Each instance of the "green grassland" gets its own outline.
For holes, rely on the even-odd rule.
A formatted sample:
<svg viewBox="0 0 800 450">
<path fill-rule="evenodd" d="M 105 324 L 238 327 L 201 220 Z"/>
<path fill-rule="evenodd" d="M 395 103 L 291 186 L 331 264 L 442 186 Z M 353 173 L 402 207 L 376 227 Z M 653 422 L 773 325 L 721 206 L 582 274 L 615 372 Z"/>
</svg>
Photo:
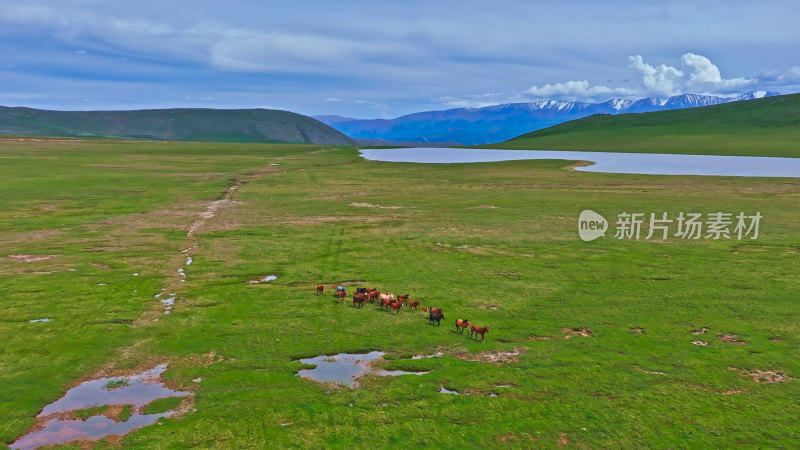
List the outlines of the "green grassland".
<svg viewBox="0 0 800 450">
<path fill-rule="evenodd" d="M 56 111 L 17 107 L 0 107 L 0 134 L 11 136 L 51 136 L 90 138 L 116 138 L 181 141 L 276 143 L 296 143 L 342 145 L 354 145 L 354 141 L 336 130 L 312 118 L 287 111 L 262 109 L 215 109 L 185 108 L 150 110 L 116 111 Z"/>
<path fill-rule="evenodd" d="M 595 115 L 535 131 L 489 147 L 499 148 L 664 153 L 711 154 L 749 156 L 800 157 L 800 93 L 705 107 L 637 114 L 609 115 Z"/>
<path fill-rule="evenodd" d="M 800 379 L 800 314 L 797 309 L 800 181 L 792 179 L 623 175 L 567 171 L 565 161 L 518 161 L 484 164 L 423 165 L 364 161 L 353 148 L 289 145 L 77 142 L 0 142 L 0 291 L 3 309 L 0 320 L 0 442 L 10 443 L 33 425 L 35 414 L 79 381 L 98 373 L 119 375 L 169 362 L 164 377 L 171 387 L 194 392 L 194 402 L 186 412 L 123 437 L 122 445 L 130 448 L 435 447 L 451 448 L 518 447 L 793 447 L 799 438 L 800 382 L 756 383 L 750 373 L 762 369 Z M 582 209 L 592 209 L 612 219 L 620 212 L 762 212 L 759 240 L 625 241 L 608 236 L 586 244 L 577 237 L 577 216 Z M 383 368 L 431 372 L 422 376 L 365 377 L 356 390 L 298 378 L 299 357 L 384 350 Z M 420 312 L 387 313 L 370 304 L 361 309 L 315 293 L 314 284 L 356 280 L 446 310 L 441 327 L 430 326 Z M 456 317 L 491 327 L 484 343 L 454 332 Z M 178 297 L 169 316 L 154 297 L 167 284 Z M 188 237 L 186 232 L 215 199 L 224 203 Z M 193 246 L 185 284 L 175 272 L 185 261 L 181 251 Z M 47 260 L 24 262 L 5 255 L 51 255 Z M 567 329 L 583 327 L 592 334 L 565 339 Z M 261 285 L 246 282 L 272 273 L 279 279 Z M 411 360 L 411 356 L 443 351 L 442 358 Z M 513 354 L 504 361 L 490 361 L 499 351 Z M 735 334 L 744 344 L 722 341 L 725 334 Z M 469 395 L 440 395 L 441 386 Z M 708 334 L 691 334 L 703 326 Z"/>
</svg>

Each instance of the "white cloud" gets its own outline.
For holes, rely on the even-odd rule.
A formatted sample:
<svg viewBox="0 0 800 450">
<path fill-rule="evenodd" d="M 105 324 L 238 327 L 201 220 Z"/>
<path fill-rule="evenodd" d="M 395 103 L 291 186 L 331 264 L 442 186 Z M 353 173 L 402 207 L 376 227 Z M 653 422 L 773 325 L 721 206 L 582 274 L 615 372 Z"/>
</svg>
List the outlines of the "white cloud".
<svg viewBox="0 0 800 450">
<path fill-rule="evenodd" d="M 712 63 L 707 57 L 691 53 L 686 53 L 681 58 L 682 63 L 691 70 L 689 78 L 686 82 L 687 89 L 705 89 L 714 92 L 720 92 L 731 91 L 748 87 L 754 84 L 756 80 L 741 78 L 727 79 L 723 79 L 717 66 Z"/>
<path fill-rule="evenodd" d="M 641 55 L 629 56 L 629 66 L 639 71 L 642 75 L 642 82 L 648 94 L 667 96 L 675 95 L 680 93 L 681 78 L 684 74 L 676 68 L 662 64 L 657 67 L 651 65 L 644 62 Z"/>
<path fill-rule="evenodd" d="M 633 90 L 625 88 L 612 88 L 600 85 L 593 86 L 586 80 L 581 81 L 568 81 L 563 83 L 547 84 L 541 87 L 533 86 L 524 92 L 534 98 L 557 98 L 573 100 L 593 99 L 599 96 L 628 96 L 633 94 Z"/>
<path fill-rule="evenodd" d="M 708 94 L 724 94 L 738 91 L 755 85 L 757 80 L 744 78 L 723 79 L 718 67 L 711 62 L 707 57 L 692 53 L 685 53 L 681 58 L 682 66 L 685 70 L 663 64 L 656 66 L 645 63 L 642 56 L 638 55 L 629 57 L 630 67 L 639 71 L 642 75 L 642 83 L 646 95 L 663 96 L 669 96 L 687 93 Z"/>
</svg>

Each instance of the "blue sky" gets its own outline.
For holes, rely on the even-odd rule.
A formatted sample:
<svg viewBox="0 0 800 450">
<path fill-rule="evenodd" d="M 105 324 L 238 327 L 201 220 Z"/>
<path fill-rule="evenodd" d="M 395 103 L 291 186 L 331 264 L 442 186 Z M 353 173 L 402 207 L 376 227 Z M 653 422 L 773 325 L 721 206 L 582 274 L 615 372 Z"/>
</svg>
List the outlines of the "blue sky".
<svg viewBox="0 0 800 450">
<path fill-rule="evenodd" d="M 185 107 L 240 108 L 264 107 L 286 109 L 305 114 L 337 114 L 361 118 L 394 117 L 415 111 L 547 99 L 603 101 L 613 97 L 635 98 L 692 93 L 728 95 L 751 90 L 769 90 L 785 93 L 800 91 L 800 13 L 796 1 L 573 1 L 549 2 L 494 0 L 389 1 L 347 0 L 261 1 L 243 0 L 213 1 L 0 0 L 0 105 L 74 110 Z"/>
</svg>

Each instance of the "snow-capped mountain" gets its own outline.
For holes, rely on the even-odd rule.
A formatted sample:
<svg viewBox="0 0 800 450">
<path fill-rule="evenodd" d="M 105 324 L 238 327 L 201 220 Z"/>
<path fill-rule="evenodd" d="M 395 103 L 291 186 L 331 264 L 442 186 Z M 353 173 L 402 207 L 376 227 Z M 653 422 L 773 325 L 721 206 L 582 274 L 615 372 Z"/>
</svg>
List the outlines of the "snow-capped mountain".
<svg viewBox="0 0 800 450">
<path fill-rule="evenodd" d="M 356 119 L 337 116 L 314 116 L 319 120 L 353 138 L 362 139 L 426 143 L 449 142 L 471 145 L 499 142 L 532 131 L 594 114 L 612 114 L 635 113 L 708 106 L 735 101 L 748 100 L 778 95 L 778 93 L 765 91 L 751 91 L 735 97 L 723 97 L 693 94 L 687 94 L 663 98 L 650 97 L 638 100 L 613 99 L 600 103 L 592 103 L 548 100 L 523 103 L 502 104 L 478 108 L 462 108 L 414 113 L 393 119 Z"/>
</svg>

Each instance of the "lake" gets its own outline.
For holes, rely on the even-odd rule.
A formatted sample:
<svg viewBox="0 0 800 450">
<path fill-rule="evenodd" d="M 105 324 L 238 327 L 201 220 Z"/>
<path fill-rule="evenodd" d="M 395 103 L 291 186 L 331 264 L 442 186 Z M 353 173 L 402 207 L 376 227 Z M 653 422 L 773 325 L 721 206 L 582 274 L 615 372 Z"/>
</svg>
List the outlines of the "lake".
<svg viewBox="0 0 800 450">
<path fill-rule="evenodd" d="M 800 158 L 760 157 L 701 155 L 568 151 L 530 150 L 463 149 L 455 148 L 398 148 L 394 149 L 360 149 L 361 156 L 369 160 L 392 162 L 423 163 L 472 163 L 517 160 L 546 160 L 591 161 L 594 165 L 579 167 L 574 170 L 593 172 L 664 175 L 702 175 L 725 176 L 770 177 L 800 177 Z"/>
</svg>

